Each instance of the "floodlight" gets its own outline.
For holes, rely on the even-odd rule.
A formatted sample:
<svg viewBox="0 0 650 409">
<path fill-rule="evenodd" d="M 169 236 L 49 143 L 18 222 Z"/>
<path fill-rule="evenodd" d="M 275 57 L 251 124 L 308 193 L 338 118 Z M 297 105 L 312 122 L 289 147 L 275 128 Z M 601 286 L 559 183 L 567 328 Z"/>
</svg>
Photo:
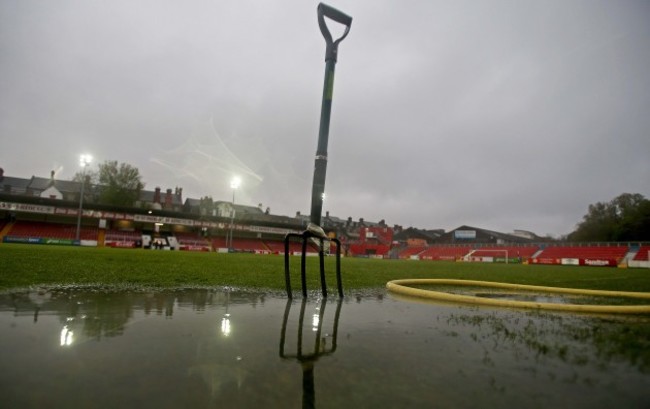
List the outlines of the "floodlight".
<svg viewBox="0 0 650 409">
<path fill-rule="evenodd" d="M 241 185 L 241 179 L 239 176 L 235 176 L 231 179 L 230 186 L 233 189 L 238 189 Z"/>
</svg>

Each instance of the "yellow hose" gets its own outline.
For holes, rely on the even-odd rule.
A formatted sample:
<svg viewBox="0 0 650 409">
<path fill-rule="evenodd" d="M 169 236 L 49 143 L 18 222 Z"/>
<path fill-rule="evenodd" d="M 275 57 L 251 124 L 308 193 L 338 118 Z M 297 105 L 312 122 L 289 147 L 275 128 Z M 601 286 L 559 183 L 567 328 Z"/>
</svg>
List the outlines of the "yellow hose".
<svg viewBox="0 0 650 409">
<path fill-rule="evenodd" d="M 446 279 L 402 279 L 389 281 L 386 286 L 388 291 L 398 294 L 415 297 L 448 302 L 516 308 L 522 308 L 576 312 L 604 313 L 639 314 L 650 314 L 650 305 L 603 305 L 581 304 L 565 304 L 493 299 L 473 296 L 453 294 L 444 292 L 414 288 L 408 285 L 449 285 L 472 286 L 555 293 L 572 294 L 587 296 L 617 297 L 650 299 L 650 292 L 633 292 L 578 289 L 526 285 L 468 280 Z"/>
</svg>

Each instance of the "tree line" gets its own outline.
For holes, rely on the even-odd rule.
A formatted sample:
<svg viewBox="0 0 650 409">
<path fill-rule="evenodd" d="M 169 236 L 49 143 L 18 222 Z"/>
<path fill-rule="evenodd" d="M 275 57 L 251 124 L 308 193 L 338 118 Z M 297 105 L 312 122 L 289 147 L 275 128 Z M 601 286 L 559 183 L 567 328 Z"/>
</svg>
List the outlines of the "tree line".
<svg viewBox="0 0 650 409">
<path fill-rule="evenodd" d="M 608 202 L 599 202 L 589 205 L 587 214 L 583 216 L 583 220 L 576 226 L 576 230 L 569 234 L 567 239 L 574 242 L 583 241 L 650 241 L 650 201 L 640 194 L 624 193 Z"/>
</svg>

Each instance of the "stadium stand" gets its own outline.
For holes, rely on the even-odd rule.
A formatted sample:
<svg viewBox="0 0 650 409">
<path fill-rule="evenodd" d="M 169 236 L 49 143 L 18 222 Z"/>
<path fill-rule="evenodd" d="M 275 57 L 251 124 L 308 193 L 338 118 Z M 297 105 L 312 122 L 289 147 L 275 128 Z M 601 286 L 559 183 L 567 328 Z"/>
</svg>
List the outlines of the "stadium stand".
<svg viewBox="0 0 650 409">
<path fill-rule="evenodd" d="M 211 240 L 212 248 L 215 249 L 224 248 L 228 248 L 228 246 L 227 241 L 225 237 L 213 237 Z"/>
<path fill-rule="evenodd" d="M 265 252 L 270 253 L 271 251 L 265 244 L 262 240 L 258 239 L 237 238 L 235 237 L 232 243 L 232 247 L 235 251 L 246 252 Z M 229 247 L 227 241 L 225 237 L 217 237 L 212 239 L 212 245 L 214 249 L 225 249 Z"/>
<path fill-rule="evenodd" d="M 551 246 L 545 248 L 528 261 L 529 263 L 536 264 L 551 264 L 574 265 L 601 266 L 605 266 L 614 267 L 621 263 L 629 250 L 629 245 L 616 245 L 610 246 L 606 245 L 596 246 L 591 245 L 579 246 Z"/>
<path fill-rule="evenodd" d="M 27 221 L 17 221 L 8 232 L 7 236 L 40 238 L 63 239 L 68 239 L 72 240 L 76 238 L 76 226 L 74 225 Z M 80 240 L 97 240 L 98 233 L 98 229 L 93 227 L 86 227 L 82 226 L 80 230 Z"/>
<path fill-rule="evenodd" d="M 383 257 L 387 256 L 390 250 L 390 246 L 386 244 L 380 244 L 364 242 L 360 243 L 350 243 L 349 247 L 349 251 L 352 256 Z"/>
<path fill-rule="evenodd" d="M 544 248 L 537 258 L 555 258 L 559 259 L 564 258 L 590 258 L 613 259 L 620 260 L 625 256 L 629 249 L 628 245 L 622 245 L 620 246 L 553 246 Z"/>
<path fill-rule="evenodd" d="M 178 233 L 178 232 L 173 235 L 177 238 L 181 250 L 187 250 L 210 251 L 211 247 L 210 241 L 204 238 L 192 233 Z"/>
<path fill-rule="evenodd" d="M 132 231 L 110 230 L 106 230 L 105 240 L 124 241 L 132 241 L 141 239 L 142 234 L 137 231 Z"/>
<path fill-rule="evenodd" d="M 284 254 L 285 248 L 284 241 L 274 240 L 267 240 L 263 243 L 265 243 L 270 252 L 274 254 Z M 293 253 L 302 252 L 302 247 L 301 242 L 297 241 L 290 241 L 289 246 L 289 251 Z M 318 252 L 317 248 L 311 243 L 308 243 L 307 253 Z"/>
<path fill-rule="evenodd" d="M 265 244 L 270 251 L 275 254 L 283 253 L 284 251 L 284 242 L 282 241 L 271 240 L 267 240 L 266 239 Z"/>
<path fill-rule="evenodd" d="M 284 241 L 266 240 L 265 243 L 267 247 L 271 252 L 275 254 L 279 254 L 284 253 L 285 249 Z M 290 242 L 290 252 L 297 251 L 301 251 L 301 245 L 297 242 Z"/>
<path fill-rule="evenodd" d="M 399 251 L 397 257 L 401 259 L 408 259 L 412 256 L 418 255 L 422 252 L 427 249 L 427 246 L 415 246 L 413 247 L 406 247 Z"/>
<path fill-rule="evenodd" d="M 162 189 L 144 192 L 132 206 L 112 206 L 99 202 L 97 194 L 101 189 L 87 189 L 87 195 L 95 197 L 87 202 L 81 217 L 81 243 L 76 241 L 76 224 L 78 220 L 78 186 L 73 182 L 33 177 L 29 179 L 4 177 L 0 215 L 0 242 L 11 243 L 128 247 L 150 247 L 149 239 L 165 242 L 165 249 L 201 250 L 226 249 L 230 246 L 239 252 L 284 253 L 283 236 L 289 232 L 300 233 L 309 221 L 309 217 L 296 212 L 295 217 L 270 214 L 270 209 L 263 213 L 260 206 L 237 206 L 236 238 L 231 245 L 225 237 L 233 229 L 229 202 L 188 199 L 182 204 L 182 188 L 167 189 L 164 202 Z M 501 262 L 507 254 L 508 262 L 516 260 L 536 264 L 550 264 L 633 267 L 650 268 L 649 254 L 650 246 L 649 242 L 615 243 L 564 243 L 521 230 L 505 233 L 464 225 L 447 232 L 441 229 L 427 230 L 399 226 L 389 227 L 383 219 L 377 223 L 360 218 L 357 222 L 348 216 L 347 220 L 330 216 L 327 211 L 323 224 L 326 232 L 340 239 L 342 254 L 349 256 L 433 260 Z M 53 182 L 64 196 L 48 194 L 40 196 Z M 301 242 L 297 240 L 290 243 L 290 252 L 301 253 Z M 310 242 L 308 253 L 317 253 L 318 247 Z"/>
<path fill-rule="evenodd" d="M 269 250 L 266 246 L 262 240 L 252 239 L 234 238 L 232 243 L 233 249 L 241 251 L 264 251 L 269 252 Z"/>
<path fill-rule="evenodd" d="M 633 259 L 635 261 L 650 261 L 649 255 L 650 251 L 650 245 L 645 245 L 641 246 Z"/>
<path fill-rule="evenodd" d="M 421 260 L 456 260 L 462 258 L 468 254 L 473 248 L 469 246 L 432 246 L 427 249 L 423 252 L 418 255 Z"/>
<path fill-rule="evenodd" d="M 539 246 L 493 246 L 489 247 L 482 247 L 474 251 L 469 254 L 470 257 L 505 257 L 506 253 L 508 258 L 513 259 L 518 258 L 522 260 L 530 258 L 539 250 Z"/>
<path fill-rule="evenodd" d="M 104 238 L 104 244 L 108 247 L 122 247 L 129 248 L 136 247 L 138 242 L 143 238 L 141 232 L 135 231 L 110 230 L 106 230 L 106 231 Z"/>
</svg>

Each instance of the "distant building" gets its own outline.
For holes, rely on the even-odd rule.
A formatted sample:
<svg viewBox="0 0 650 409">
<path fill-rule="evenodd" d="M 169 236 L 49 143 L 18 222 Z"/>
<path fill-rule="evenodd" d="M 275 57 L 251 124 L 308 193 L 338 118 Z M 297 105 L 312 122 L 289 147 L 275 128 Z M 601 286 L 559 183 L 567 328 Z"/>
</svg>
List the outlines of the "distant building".
<svg viewBox="0 0 650 409">
<path fill-rule="evenodd" d="M 426 230 L 410 227 L 403 230 L 400 226 L 396 226 L 395 230 L 398 231 L 393 237 L 393 241 L 403 245 L 416 246 L 425 246 L 434 243 L 441 236 L 445 233 L 443 229 Z"/>
<path fill-rule="evenodd" d="M 141 190 L 138 202 L 136 202 L 135 206 L 147 209 L 158 210 L 163 210 L 181 212 L 184 210 L 184 204 L 182 198 L 182 188 L 176 187 L 172 193 L 172 189 L 168 188 L 164 194 L 161 191 L 161 187 L 156 187 L 154 191 L 145 190 Z"/>
<path fill-rule="evenodd" d="M 120 207 L 117 211 L 115 206 L 105 205 L 97 201 L 103 186 L 86 184 L 84 188 L 84 203 L 97 209 L 94 216 L 114 220 L 113 224 L 120 225 L 120 229 L 148 229 L 150 224 L 159 222 L 157 218 L 168 217 L 175 219 L 178 230 L 186 233 L 199 228 L 202 234 L 207 234 L 210 229 L 217 234 L 222 234 L 229 221 L 233 219 L 237 231 L 258 237 L 263 233 L 279 235 L 287 232 L 304 230 L 310 222 L 310 216 L 301 214 L 299 210 L 294 217 L 270 214 L 270 208 L 264 209 L 262 205 L 254 206 L 235 204 L 230 201 L 215 201 L 210 197 L 183 200 L 182 188 L 166 189 L 142 190 L 137 201 L 131 206 Z M 321 221 L 321 225 L 329 236 L 340 240 L 346 253 L 354 255 L 387 257 L 390 252 L 408 246 L 428 246 L 438 244 L 492 244 L 499 245 L 538 242 L 542 239 L 530 231 L 516 230 L 512 233 L 505 233 L 464 225 L 448 232 L 441 229 L 428 230 L 411 227 L 405 229 L 401 226 L 389 227 L 384 220 L 374 222 L 359 218 L 357 222 L 350 217 L 344 219 L 333 216 L 327 211 Z M 20 212 L 16 203 L 43 204 L 24 212 L 39 212 L 76 215 L 76 208 L 69 202 L 78 202 L 82 186 L 80 182 L 54 179 L 54 172 L 47 178 L 33 176 L 29 179 L 6 176 L 4 170 L 0 167 L 0 203 L 3 207 L 0 215 L 6 218 Z M 146 213 L 147 210 L 159 210 L 158 214 L 134 217 L 131 213 Z M 64 202 L 57 209 L 57 201 Z M 20 201 L 11 197 L 22 196 Z M 201 220 L 198 224 L 193 220 Z"/>
<path fill-rule="evenodd" d="M 512 234 L 508 234 L 480 228 L 464 225 L 463 225 L 442 235 L 434 241 L 438 244 L 498 244 L 496 245 L 523 243 L 529 243 L 533 241 L 531 239 Z"/>
<path fill-rule="evenodd" d="M 80 182 L 58 180 L 54 178 L 54 171 L 49 179 L 41 177 L 33 176 L 29 179 L 5 176 L 4 171 L 0 167 L 0 192 L 5 194 L 47 198 L 61 200 L 74 201 L 78 201 L 81 187 Z"/>
</svg>

